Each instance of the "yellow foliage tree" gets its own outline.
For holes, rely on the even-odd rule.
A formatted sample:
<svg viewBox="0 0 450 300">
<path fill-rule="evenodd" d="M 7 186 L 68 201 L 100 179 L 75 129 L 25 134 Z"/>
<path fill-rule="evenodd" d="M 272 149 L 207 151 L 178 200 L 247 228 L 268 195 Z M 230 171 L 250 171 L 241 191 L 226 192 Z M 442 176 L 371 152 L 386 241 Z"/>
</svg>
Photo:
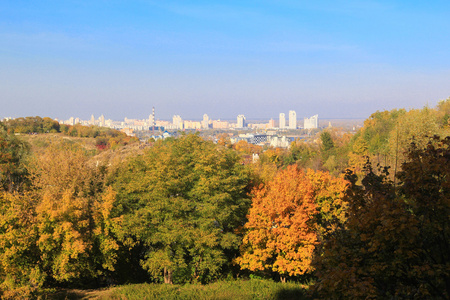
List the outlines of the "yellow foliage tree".
<svg viewBox="0 0 450 300">
<path fill-rule="evenodd" d="M 102 168 L 89 163 L 88 158 L 81 149 L 73 148 L 63 144 L 52 144 L 44 154 L 34 161 L 32 168 L 33 180 L 37 202 L 36 208 L 36 225 L 38 229 L 39 238 L 37 242 L 42 260 L 42 267 L 48 276 L 58 281 L 68 281 L 83 278 L 94 278 L 109 270 L 114 270 L 115 254 L 118 246 L 112 237 L 110 231 L 112 221 L 110 217 L 115 199 L 115 193 L 110 189 L 104 190 Z"/>
</svg>

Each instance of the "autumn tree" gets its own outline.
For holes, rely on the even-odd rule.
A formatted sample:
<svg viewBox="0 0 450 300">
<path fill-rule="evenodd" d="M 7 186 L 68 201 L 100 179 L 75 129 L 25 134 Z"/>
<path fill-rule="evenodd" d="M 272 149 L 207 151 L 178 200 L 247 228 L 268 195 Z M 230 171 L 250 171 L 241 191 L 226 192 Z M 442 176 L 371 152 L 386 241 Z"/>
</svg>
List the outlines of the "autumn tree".
<svg viewBox="0 0 450 300">
<path fill-rule="evenodd" d="M 110 189 L 104 188 L 104 167 L 91 163 L 81 148 L 62 143 L 50 145 L 45 152 L 34 160 L 30 167 L 34 187 L 35 207 L 35 225 L 37 229 L 38 237 L 37 244 L 41 259 L 40 266 L 47 280 L 59 282 L 81 282 L 102 276 L 113 270 L 118 246 L 111 234 L 112 219 L 109 217 L 115 201 L 115 193 Z"/>
<path fill-rule="evenodd" d="M 0 190 L 12 192 L 19 190 L 22 184 L 26 179 L 27 172 L 25 166 L 24 161 L 29 151 L 29 145 L 26 143 L 18 139 L 12 134 L 8 134 L 7 130 L 3 123 L 0 122 Z"/>
<path fill-rule="evenodd" d="M 303 168 L 310 168 L 314 170 L 318 170 L 321 164 L 320 151 L 320 147 L 316 143 L 303 141 L 295 141 L 291 143 L 289 151 L 289 156 L 288 161 L 296 164 Z"/>
<path fill-rule="evenodd" d="M 437 106 L 436 108 L 438 112 L 439 118 L 443 127 L 448 129 L 450 126 L 450 97 L 446 99 L 439 101 Z"/>
<path fill-rule="evenodd" d="M 246 154 L 260 154 L 262 151 L 262 147 L 260 146 L 249 143 L 248 142 L 244 140 L 241 140 L 239 141 L 233 145 L 233 148 L 237 151 Z"/>
<path fill-rule="evenodd" d="M 235 231 L 245 223 L 245 216 L 250 202 L 247 196 L 247 187 L 249 183 L 249 177 L 236 152 L 230 149 L 202 139 L 196 135 L 183 135 L 179 138 L 166 141 L 158 141 L 144 155 L 133 158 L 123 169 L 119 170 L 114 184 L 123 210 L 124 225 L 118 233 L 123 243 L 132 247 L 142 246 L 141 266 L 146 269 L 154 280 L 163 280 L 167 283 L 193 281 L 207 282 L 231 267 L 231 260 L 237 253 L 242 238 Z"/>
<path fill-rule="evenodd" d="M 248 221 L 245 226 L 247 231 L 242 246 L 242 256 L 237 259 L 242 268 L 252 271 L 268 271 L 278 273 L 283 282 L 289 276 L 298 276 L 312 271 L 311 262 L 314 251 L 319 239 L 328 232 L 332 230 L 332 226 L 338 219 L 345 218 L 345 204 L 339 200 L 345 188 L 345 182 L 341 179 L 332 179 L 328 173 L 310 171 L 306 173 L 294 166 L 290 166 L 283 170 L 270 182 L 253 190 L 252 206 L 249 212 Z"/>
<path fill-rule="evenodd" d="M 443 133 L 438 119 L 438 115 L 436 111 L 430 108 L 424 107 L 426 108 L 411 110 L 400 116 L 397 120 L 395 127 L 390 133 L 389 142 L 391 161 L 393 168 L 398 167 L 406 160 L 407 152 L 409 145 L 413 142 L 421 148 L 425 147 L 428 141 L 428 138 L 434 135 Z"/>
<path fill-rule="evenodd" d="M 399 182 L 395 185 L 388 177 L 388 167 L 378 171 L 373 169 L 370 163 L 366 163 L 366 174 L 361 185 L 357 184 L 357 177 L 349 171 L 348 176 L 351 184 L 346 197 L 350 205 L 348 220 L 343 227 L 325 241 L 322 255 L 318 257 L 314 264 L 317 269 L 318 280 L 313 289 L 317 296 L 324 298 L 344 299 L 353 298 L 393 298 L 448 299 L 450 292 L 450 246 L 449 241 L 450 191 L 449 187 L 450 139 L 434 138 L 425 149 L 412 145 L 407 154 L 407 159 L 398 175 Z"/>
<path fill-rule="evenodd" d="M 6 299 L 23 298 L 32 298 L 40 287 L 43 285 L 45 276 L 40 266 L 41 261 L 40 254 L 37 244 L 38 236 L 38 232 L 35 213 L 36 201 L 32 196 L 27 193 L 22 195 L 16 192 L 11 192 L 0 191 L 0 297 Z"/>
<path fill-rule="evenodd" d="M 35 290 L 45 285 L 67 283 L 78 285 L 84 284 L 92 285 L 94 279 L 111 275 L 116 261 L 118 246 L 111 234 L 111 228 L 116 222 L 110 217 L 115 201 L 115 193 L 110 189 L 105 188 L 103 182 L 105 168 L 100 165 L 92 164 L 81 148 L 61 143 L 49 145 L 42 155 L 36 155 L 27 165 L 30 175 L 30 186 L 20 191 L 0 191 L 0 291 L 4 297 L 21 298 L 32 297 Z"/>
</svg>

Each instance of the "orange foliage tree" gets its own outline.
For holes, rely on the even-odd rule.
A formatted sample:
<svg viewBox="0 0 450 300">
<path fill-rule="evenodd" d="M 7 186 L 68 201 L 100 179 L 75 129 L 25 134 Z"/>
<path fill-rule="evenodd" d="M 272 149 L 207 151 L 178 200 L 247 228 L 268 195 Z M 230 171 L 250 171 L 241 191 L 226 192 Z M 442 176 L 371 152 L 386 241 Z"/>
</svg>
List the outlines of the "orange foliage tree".
<svg viewBox="0 0 450 300">
<path fill-rule="evenodd" d="M 328 173 L 310 171 L 306 173 L 294 166 L 290 166 L 284 170 L 280 171 L 276 177 L 265 186 L 261 186 L 253 191 L 254 196 L 252 206 L 249 212 L 248 221 L 245 226 L 247 232 L 244 238 L 242 248 L 242 256 L 237 259 L 242 268 L 254 271 L 272 271 L 278 273 L 284 282 L 288 276 L 301 275 L 311 271 L 311 260 L 320 236 L 331 228 L 330 224 L 337 219 L 344 218 L 343 211 L 345 207 L 344 203 L 337 204 L 342 195 L 345 188 L 345 182 L 342 178 L 333 180 Z"/>
</svg>

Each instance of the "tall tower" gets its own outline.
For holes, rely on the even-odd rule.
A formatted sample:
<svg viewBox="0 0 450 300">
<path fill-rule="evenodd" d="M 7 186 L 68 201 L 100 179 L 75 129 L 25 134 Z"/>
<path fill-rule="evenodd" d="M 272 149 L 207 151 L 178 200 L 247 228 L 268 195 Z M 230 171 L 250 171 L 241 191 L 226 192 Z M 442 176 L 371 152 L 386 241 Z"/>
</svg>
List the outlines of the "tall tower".
<svg viewBox="0 0 450 300">
<path fill-rule="evenodd" d="M 152 114 L 149 117 L 149 126 L 150 126 L 152 130 L 152 134 L 154 135 L 155 125 L 155 109 L 153 106 L 152 110 Z"/>
<path fill-rule="evenodd" d="M 237 118 L 237 128 L 244 128 L 246 124 L 245 123 L 245 116 L 243 115 L 238 115 Z"/>
<path fill-rule="evenodd" d="M 292 110 L 290 111 L 289 112 L 289 128 L 292 129 L 296 129 L 297 127 L 297 123 L 296 112 Z"/>
<path fill-rule="evenodd" d="M 281 129 L 286 128 L 286 120 L 285 115 L 284 113 L 280 113 L 279 116 L 279 128 Z"/>
</svg>

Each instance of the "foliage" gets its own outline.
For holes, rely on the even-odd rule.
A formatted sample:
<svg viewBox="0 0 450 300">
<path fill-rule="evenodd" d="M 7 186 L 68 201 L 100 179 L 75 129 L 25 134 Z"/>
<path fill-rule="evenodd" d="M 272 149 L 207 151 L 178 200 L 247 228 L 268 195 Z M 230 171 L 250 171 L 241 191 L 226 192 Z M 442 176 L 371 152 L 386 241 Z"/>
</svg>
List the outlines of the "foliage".
<svg viewBox="0 0 450 300">
<path fill-rule="evenodd" d="M 273 164 L 278 167 L 277 168 L 281 167 L 285 165 L 284 161 L 285 155 L 286 157 L 287 152 L 285 149 L 279 148 L 269 148 L 260 155 L 260 159 L 259 160 L 261 164 Z"/>
<path fill-rule="evenodd" d="M 11 133 L 46 133 L 50 132 L 51 133 L 60 132 L 60 124 L 56 121 L 50 118 L 46 117 L 42 118 L 38 116 L 34 117 L 17 118 L 6 121 L 5 123 Z"/>
<path fill-rule="evenodd" d="M 372 114 L 368 119 L 364 121 L 364 126 L 359 134 L 355 136 L 355 140 L 362 139 L 367 146 L 367 150 L 369 154 L 376 155 L 381 154 L 385 155 L 388 154 L 390 148 L 389 145 L 389 137 L 391 133 L 395 128 L 397 123 L 397 120 L 403 116 L 407 112 L 403 109 L 395 109 L 390 111 L 378 111 Z"/>
<path fill-rule="evenodd" d="M 298 276 L 311 271 L 311 260 L 319 238 L 328 231 L 332 230 L 332 225 L 336 219 L 342 220 L 344 216 L 345 205 L 338 200 L 345 188 L 345 181 L 336 179 L 332 179 L 328 173 L 316 172 L 309 170 L 306 174 L 295 166 L 290 166 L 280 172 L 276 177 L 265 186 L 253 189 L 253 202 L 248 217 L 248 221 L 245 226 L 247 230 L 242 247 L 242 256 L 237 259 L 242 268 L 253 271 L 266 270 L 278 273 L 284 282 L 286 276 Z"/>
<path fill-rule="evenodd" d="M 320 135 L 322 146 L 322 150 L 325 154 L 326 153 L 330 151 L 333 150 L 334 146 L 334 143 L 330 133 L 327 131 L 323 131 Z"/>
<path fill-rule="evenodd" d="M 96 145 L 99 150 L 103 150 L 107 148 L 115 148 L 132 143 L 139 142 L 137 138 L 128 136 L 122 132 L 111 128 L 95 126 L 86 126 L 79 124 L 73 125 L 60 125 L 57 121 L 47 117 L 42 118 L 38 116 L 34 117 L 29 117 L 12 119 L 4 122 L 10 134 L 17 133 L 17 134 L 30 133 L 62 133 L 74 137 L 90 137 L 96 139 Z"/>
<path fill-rule="evenodd" d="M 405 200 L 412 214 L 417 222 L 418 236 L 417 262 L 412 266 L 411 275 L 417 283 L 421 285 L 423 291 L 437 297 L 450 298 L 450 167 L 450 136 L 444 139 L 434 136 L 428 143 L 426 149 L 422 149 L 413 144 L 408 153 L 408 160 L 402 167 L 402 171 L 397 175 L 402 184 L 399 189 L 399 193 Z"/>
<path fill-rule="evenodd" d="M 435 110 L 427 108 L 420 110 L 411 110 L 399 117 L 395 128 L 391 131 L 389 139 L 390 154 L 392 158 L 393 164 L 394 166 L 396 161 L 399 167 L 406 159 L 406 153 L 412 141 L 421 148 L 425 147 L 429 137 L 441 133 L 441 128 L 438 120 L 438 116 Z"/>
<path fill-rule="evenodd" d="M 450 191 L 449 187 L 450 139 L 441 140 L 436 138 L 424 149 L 413 147 L 408 151 L 408 161 L 404 163 L 403 170 L 399 175 L 400 187 L 397 191 L 394 183 L 388 179 L 387 168 L 382 169 L 378 176 L 370 164 L 366 164 L 366 175 L 362 182 L 362 186 L 356 185 L 357 177 L 349 170 L 348 177 L 351 183 L 347 196 L 350 205 L 348 222 L 325 243 L 323 255 L 318 257 L 315 263 L 319 280 L 313 289 L 320 297 L 341 299 L 354 298 L 436 298 L 446 299 L 450 296 L 449 285 L 450 272 L 449 241 Z"/>
<path fill-rule="evenodd" d="M 17 139 L 14 135 L 8 134 L 4 125 L 0 121 L 0 191 L 18 191 L 25 179 L 27 173 L 24 164 L 25 157 L 27 156 L 29 149 L 29 145 Z"/>
<path fill-rule="evenodd" d="M 104 168 L 89 164 L 87 157 L 81 149 L 73 149 L 66 144 L 51 144 L 42 156 L 37 156 L 29 165 L 32 187 L 20 194 L 4 192 L 0 195 L 0 290 L 4 292 L 4 297 L 24 297 L 44 285 L 57 283 L 70 283 L 75 285 L 92 284 L 92 279 L 107 275 L 114 267 L 118 245 L 111 236 L 112 221 L 110 213 L 115 201 L 115 193 L 110 189 L 105 189 L 103 184 Z"/>
<path fill-rule="evenodd" d="M 291 143 L 290 150 L 290 156 L 289 161 L 293 161 L 301 167 L 307 169 L 305 168 L 310 168 L 315 170 L 319 169 L 320 163 L 320 149 L 317 144 L 308 142 L 300 141 L 296 141 Z"/>
<path fill-rule="evenodd" d="M 225 268 L 230 267 L 231 258 L 235 255 L 242 239 L 235 231 L 244 224 L 247 210 L 250 202 L 246 194 L 249 177 L 237 154 L 232 150 L 203 140 L 195 135 L 185 135 L 175 140 L 159 141 L 142 156 L 132 159 L 117 175 L 114 186 L 117 191 L 124 214 L 124 226 L 118 234 L 126 245 L 143 245 L 145 250 L 142 265 L 156 281 L 163 279 L 168 283 L 175 282 L 198 281 L 205 282 L 218 277 Z"/>
<path fill-rule="evenodd" d="M 120 131 L 113 129 L 105 127 L 93 126 L 85 126 L 77 124 L 73 126 L 66 126 L 62 128 L 64 133 L 70 136 L 75 137 L 91 137 L 96 139 L 96 145 L 98 150 L 103 150 L 109 148 L 115 149 L 115 148 L 126 145 L 132 143 L 138 142 L 138 139 L 135 137 L 131 137 Z"/>
<path fill-rule="evenodd" d="M 72 149 L 67 144 L 50 145 L 45 153 L 33 162 L 32 169 L 33 179 L 37 201 L 36 209 L 36 223 L 39 235 L 38 244 L 42 261 L 42 269 L 51 279 L 62 282 L 81 279 L 96 278 L 107 270 L 114 270 L 115 252 L 118 246 L 110 235 L 110 212 L 115 200 L 115 193 L 110 189 L 103 189 L 104 168 L 89 165 L 87 157 L 81 149 Z"/>
<path fill-rule="evenodd" d="M 450 97 L 446 99 L 439 101 L 437 107 L 436 107 L 440 121 L 443 127 L 448 128 L 450 127 Z"/>
<path fill-rule="evenodd" d="M 40 259 L 36 243 L 38 238 L 36 223 L 35 207 L 36 203 L 30 195 L 20 195 L 16 193 L 0 192 L 0 297 L 5 298 L 29 297 L 36 292 L 36 290 L 42 286 L 44 277 L 39 267 Z"/>
<path fill-rule="evenodd" d="M 247 154 L 255 154 L 253 153 L 260 154 L 262 151 L 262 147 L 260 146 L 249 143 L 247 141 L 241 140 L 234 144 L 233 145 L 233 149 L 234 149 L 238 152 L 239 152 Z"/>
</svg>

